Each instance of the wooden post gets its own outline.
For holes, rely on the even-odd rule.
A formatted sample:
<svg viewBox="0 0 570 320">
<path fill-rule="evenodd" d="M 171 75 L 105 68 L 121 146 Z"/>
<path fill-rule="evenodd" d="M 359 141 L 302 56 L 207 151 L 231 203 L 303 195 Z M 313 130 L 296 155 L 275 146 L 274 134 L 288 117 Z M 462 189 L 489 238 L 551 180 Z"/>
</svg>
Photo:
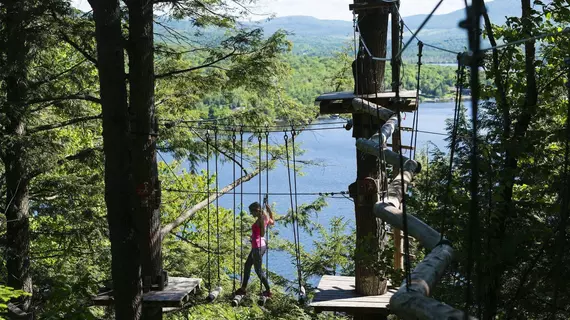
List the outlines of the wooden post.
<svg viewBox="0 0 570 320">
<path fill-rule="evenodd" d="M 381 221 L 372 214 L 374 205 L 378 200 L 378 188 L 381 175 L 376 157 L 357 150 L 357 181 L 351 185 L 351 196 L 355 198 L 356 228 L 357 237 L 355 258 L 356 288 L 357 293 L 367 296 L 384 294 L 387 290 L 387 279 L 383 276 L 383 272 L 375 267 L 380 260 L 380 256 L 385 246 L 385 232 L 382 227 Z M 371 8 L 359 12 L 359 27 L 362 39 L 367 46 L 371 54 L 376 57 L 386 57 L 388 13 L 380 8 Z M 385 61 L 373 60 L 367 53 L 366 49 L 361 45 L 359 49 L 358 57 L 353 64 L 353 71 L 356 84 L 355 95 L 375 93 L 383 89 L 383 83 L 385 68 Z M 354 124 L 353 137 L 357 139 L 362 138 L 369 139 L 378 131 L 382 123 L 377 117 L 366 114 L 353 113 Z M 361 5 L 366 4 L 367 0 L 355 0 L 355 5 Z M 368 319 L 369 315 L 355 315 L 355 319 Z"/>
<path fill-rule="evenodd" d="M 399 88 L 400 83 L 400 61 L 396 59 L 396 55 L 399 53 L 401 40 L 400 37 L 400 20 L 397 12 L 391 12 L 391 18 L 392 62 L 392 91 L 396 92 Z M 394 265 L 395 269 L 400 270 L 403 268 L 402 243 L 403 238 L 399 229 L 393 229 L 394 241 Z M 392 143 L 392 151 L 399 153 L 401 142 L 401 131 L 400 128 L 393 134 Z M 398 170 L 394 170 L 394 175 L 398 174 Z M 399 3 L 394 4 L 399 7 Z"/>
</svg>

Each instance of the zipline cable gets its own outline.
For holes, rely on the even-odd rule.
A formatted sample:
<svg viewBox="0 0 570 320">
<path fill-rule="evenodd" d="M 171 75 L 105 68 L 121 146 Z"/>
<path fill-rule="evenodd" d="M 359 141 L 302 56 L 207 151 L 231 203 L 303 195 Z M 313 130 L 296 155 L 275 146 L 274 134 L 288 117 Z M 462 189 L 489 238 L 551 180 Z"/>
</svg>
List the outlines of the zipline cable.
<svg viewBox="0 0 570 320">
<path fill-rule="evenodd" d="M 457 137 L 461 104 L 461 94 L 463 87 L 463 79 L 464 65 L 462 64 L 460 54 L 457 57 L 456 84 L 455 103 L 452 133 L 452 137 L 450 149 L 450 154 L 449 165 L 447 174 L 446 191 L 443 206 L 444 210 L 441 214 L 441 224 L 440 228 L 441 240 L 444 239 L 446 224 L 447 212 L 449 212 L 449 206 L 451 199 L 451 184 L 453 176 L 453 166 L 454 158 L 457 142 Z"/>
<path fill-rule="evenodd" d="M 396 59 L 400 59 L 400 58 L 402 54 L 407 48 L 413 40 L 417 38 L 417 36 L 429 21 L 441 4 L 442 4 L 443 0 L 440 0 L 430 13 L 425 19 L 416 31 L 412 36 L 406 43 L 396 56 Z"/>
</svg>

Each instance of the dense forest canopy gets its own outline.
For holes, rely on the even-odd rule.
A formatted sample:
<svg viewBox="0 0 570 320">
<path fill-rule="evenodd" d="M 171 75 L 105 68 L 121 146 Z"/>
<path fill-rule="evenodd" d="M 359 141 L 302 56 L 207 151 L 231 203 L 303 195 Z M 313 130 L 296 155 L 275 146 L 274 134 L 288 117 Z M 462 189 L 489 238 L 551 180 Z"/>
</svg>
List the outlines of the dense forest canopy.
<svg viewBox="0 0 570 320">
<path fill-rule="evenodd" d="M 340 34 L 326 34 L 326 27 L 311 26 L 324 34 L 294 35 L 280 28 L 292 23 L 277 19 L 266 27 L 238 22 L 251 17 L 247 0 L 173 1 L 126 0 L 122 1 L 88 0 L 94 11 L 80 13 L 66 0 L 0 1 L 0 251 L 0 319 L 6 314 L 8 303 L 41 319 L 137 319 L 145 312 L 140 303 L 143 287 L 140 256 L 139 213 L 160 216 L 161 224 L 153 227 L 161 239 L 162 266 L 170 275 L 208 279 L 208 211 L 217 207 L 204 193 L 218 183 L 215 176 L 196 169 L 215 155 L 231 164 L 236 153 L 240 153 L 247 179 L 286 163 L 292 151 L 281 143 L 269 146 L 267 163 L 258 160 L 257 138 L 246 139 L 238 146 L 232 144 L 239 131 L 218 132 L 208 119 L 222 119 L 226 127 L 256 128 L 283 123 L 301 124 L 313 120 L 318 112 L 313 101 L 320 93 L 355 89 L 351 66 L 354 56 L 351 22 L 335 24 Z M 494 0 L 489 7 L 491 14 L 482 27 L 485 43 L 493 46 L 542 34 L 556 35 L 486 52 L 482 69 L 482 96 L 479 133 L 479 228 L 472 292 L 474 298 L 470 313 L 484 319 L 569 319 L 570 297 L 567 274 L 570 270 L 568 204 L 568 72 L 569 37 L 558 34 L 570 25 L 570 10 L 567 1 Z M 446 237 L 453 241 L 458 257 L 433 296 L 460 309 L 465 304 L 468 245 L 464 234 L 469 228 L 471 127 L 466 108 L 461 109 L 454 146 L 452 122 L 447 128 L 449 147 L 456 151 L 452 164 L 445 150 L 417 152 L 424 169 L 409 192 L 409 211 L 431 225 L 443 225 Z M 312 202 L 299 205 L 298 222 L 302 232 L 314 235 L 313 251 L 300 247 L 302 280 L 310 298 L 315 292 L 308 279 L 328 274 L 354 275 L 355 227 L 339 216 L 323 227 L 313 219 L 327 203 L 326 195 Z M 186 308 L 164 315 L 165 319 L 346 319 L 344 314 L 318 314 L 295 299 L 299 289 L 296 280 L 271 272 L 274 297 L 264 310 L 251 301 L 236 309 L 225 300 L 207 305 L 199 294 Z M 210 266 L 222 271 L 219 280 L 229 298 L 243 262 L 232 260 L 234 233 L 248 235 L 254 219 L 240 208 L 219 208 L 220 254 Z M 457 64 L 456 55 L 426 48 L 420 79 L 421 99 L 454 97 L 457 67 L 428 64 Z M 449 19 L 435 20 L 419 39 L 456 52 L 466 49 L 465 31 L 444 25 Z M 416 90 L 417 50 L 413 44 L 404 55 L 402 89 Z M 390 243 L 377 267 L 396 284 L 402 280 L 403 272 L 394 269 L 391 259 L 395 247 Z M 104 287 L 123 291 L 114 308 L 93 306 L 92 298 Z M 156 170 L 159 179 L 149 182 L 156 208 L 141 200 L 134 188 Z M 275 233 L 272 247 L 295 260 L 295 243 Z M 277 227 L 291 228 L 295 220 L 292 210 L 276 216 Z M 420 261 L 426 251 L 413 241 L 414 261 Z M 422 16 L 409 19 L 409 28 L 416 29 Z M 298 165 L 298 172 L 314 163 L 307 161 Z M 388 88 L 392 77 L 388 67 L 385 82 Z M 259 290 L 259 282 L 254 280 L 251 291 Z M 221 139 L 219 146 L 211 144 L 214 137 Z M 189 124 L 201 120 L 201 129 Z M 167 18 L 155 14 L 167 11 Z"/>
</svg>

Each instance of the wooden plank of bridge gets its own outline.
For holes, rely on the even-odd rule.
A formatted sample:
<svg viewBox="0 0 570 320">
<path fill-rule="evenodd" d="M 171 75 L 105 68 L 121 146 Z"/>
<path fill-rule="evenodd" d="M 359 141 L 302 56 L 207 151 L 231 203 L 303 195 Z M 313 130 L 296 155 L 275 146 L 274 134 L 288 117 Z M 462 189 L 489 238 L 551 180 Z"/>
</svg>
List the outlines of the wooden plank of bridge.
<svg viewBox="0 0 570 320">
<path fill-rule="evenodd" d="M 394 92 L 382 92 L 355 96 L 354 92 L 338 92 L 326 93 L 318 97 L 315 101 L 320 104 L 320 114 L 333 114 L 356 113 L 352 105 L 352 100 L 357 97 L 365 99 L 371 102 L 382 106 L 392 110 L 397 110 L 398 108 L 403 112 L 412 112 L 417 109 L 415 91 L 401 91 L 400 95 L 401 101 L 397 103 L 393 101 L 395 94 Z"/>
<path fill-rule="evenodd" d="M 169 282 L 163 291 L 151 291 L 143 294 L 143 304 L 149 306 L 169 308 L 180 308 L 188 301 L 191 295 L 196 293 L 200 288 L 202 279 L 196 278 L 170 277 L 168 279 Z M 114 299 L 111 290 L 97 295 L 93 300 L 93 305 L 104 306 L 108 306 L 114 304 Z"/>
<path fill-rule="evenodd" d="M 364 296 L 356 294 L 355 281 L 355 277 L 331 276 L 323 276 L 318 285 L 315 296 L 310 306 L 314 308 L 316 312 L 323 312 L 327 311 L 338 312 L 345 312 L 351 314 L 376 314 L 389 315 L 388 305 L 391 297 L 397 290 L 391 287 L 386 294 L 377 296 Z"/>
</svg>

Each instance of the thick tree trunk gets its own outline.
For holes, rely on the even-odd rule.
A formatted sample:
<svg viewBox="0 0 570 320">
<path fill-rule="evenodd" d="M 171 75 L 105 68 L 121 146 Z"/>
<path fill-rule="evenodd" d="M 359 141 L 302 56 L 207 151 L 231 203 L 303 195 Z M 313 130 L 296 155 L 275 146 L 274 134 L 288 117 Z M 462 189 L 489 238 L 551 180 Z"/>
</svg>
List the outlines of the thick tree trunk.
<svg viewBox="0 0 570 320">
<path fill-rule="evenodd" d="M 155 113 L 154 91 L 155 87 L 154 68 L 153 27 L 153 3 L 149 0 L 128 0 L 127 4 L 129 12 L 129 44 L 128 48 L 129 60 L 130 105 L 132 140 L 132 162 L 133 178 L 136 188 L 138 197 L 132 200 L 136 212 L 139 247 L 141 251 L 143 286 L 144 291 L 150 290 L 152 285 L 160 287 L 162 267 L 161 235 L 160 230 L 160 184 L 158 180 L 158 174 L 156 154 L 156 139 L 158 128 Z M 143 319 L 162 319 L 162 308 L 143 307 Z"/>
<path fill-rule="evenodd" d="M 356 290 L 361 295 L 379 295 L 386 292 L 387 279 L 382 276 L 383 270 L 378 270 L 378 265 L 386 240 L 381 221 L 371 214 L 374 206 L 378 199 L 377 193 L 368 194 L 358 186 L 365 185 L 365 180 L 374 179 L 380 179 L 380 174 L 376 157 L 357 150 L 357 177 L 356 186 L 358 190 L 358 194 L 355 200 L 356 222 L 357 246 L 355 258 Z M 359 15 L 359 26 L 363 40 L 367 45 L 372 55 L 379 57 L 386 57 L 387 29 L 388 15 L 377 9 L 367 11 Z M 385 68 L 385 62 L 372 60 L 363 48 L 360 48 L 359 56 L 354 65 L 354 72 L 357 85 L 355 89 L 356 94 L 374 93 L 378 90 L 382 90 Z M 376 116 L 365 114 L 353 114 L 354 122 L 354 132 L 353 136 L 357 139 L 362 138 L 368 139 L 377 132 L 381 123 Z M 354 3 L 361 3 L 366 2 L 358 0 Z"/>
<path fill-rule="evenodd" d="M 135 219 L 139 218 L 134 215 L 131 206 L 135 188 L 130 174 L 131 170 L 130 147 L 130 129 L 125 74 L 124 47 L 121 30 L 121 19 L 118 0 L 90 0 L 95 15 L 98 62 L 103 120 L 103 132 L 105 159 L 105 196 L 111 243 L 112 261 L 112 273 L 114 292 L 116 319 L 135 320 L 140 318 L 142 305 L 142 291 L 140 257 L 135 228 Z"/>
<path fill-rule="evenodd" d="M 6 101 L 5 110 L 7 119 L 6 132 L 10 137 L 11 142 L 3 152 L 6 178 L 6 207 L 7 230 L 6 239 L 7 243 L 6 264 L 8 275 L 7 285 L 31 293 L 32 289 L 29 254 L 30 244 L 29 215 L 29 181 L 25 166 L 25 149 L 23 136 L 27 133 L 24 120 L 27 111 L 24 104 L 27 94 L 27 59 L 29 52 L 29 48 L 26 44 L 26 18 L 25 3 L 21 1 L 6 1 L 6 12 L 5 31 L 7 35 L 6 50 L 6 66 L 8 66 L 7 76 L 5 80 L 6 92 Z M 28 312 L 31 302 L 31 297 L 22 297 L 17 303 L 20 309 Z"/>
</svg>

